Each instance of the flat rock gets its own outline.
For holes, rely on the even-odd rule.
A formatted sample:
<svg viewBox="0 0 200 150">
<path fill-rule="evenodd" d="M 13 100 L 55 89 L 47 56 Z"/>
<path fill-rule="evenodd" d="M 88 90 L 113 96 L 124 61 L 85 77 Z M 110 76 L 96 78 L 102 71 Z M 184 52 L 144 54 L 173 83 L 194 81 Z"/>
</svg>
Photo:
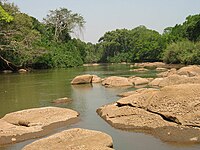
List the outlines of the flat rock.
<svg viewBox="0 0 200 150">
<path fill-rule="evenodd" d="M 24 147 L 23 150 L 53 150 L 57 149 L 62 150 L 112 150 L 113 144 L 112 138 L 108 135 L 104 133 L 97 131 L 76 128 L 74 129 L 66 130 L 51 136 L 34 142 Z"/>
<path fill-rule="evenodd" d="M 71 84 L 74 84 L 72 85 L 77 84 L 88 84 L 92 82 L 93 75 L 88 74 L 84 75 L 76 76 L 71 82 Z"/>
<path fill-rule="evenodd" d="M 167 68 L 163 68 L 159 67 L 155 69 L 158 71 L 167 71 Z"/>
<path fill-rule="evenodd" d="M 146 62 L 144 63 L 135 63 L 135 66 L 138 67 L 151 67 L 149 68 L 154 67 L 162 67 L 166 65 L 165 63 L 161 62 Z"/>
<path fill-rule="evenodd" d="M 102 83 L 103 86 L 108 87 L 118 87 L 129 86 L 133 86 L 133 84 L 127 79 L 129 78 L 114 76 L 110 76 L 112 77 L 105 78 Z"/>
<path fill-rule="evenodd" d="M 189 76 L 178 75 L 174 74 L 176 75 L 172 75 L 164 78 L 157 78 L 153 80 L 153 81 L 149 83 L 149 86 L 157 86 L 161 87 L 173 85 L 184 84 L 189 84 L 187 83 L 194 84 L 200 84 L 200 76 L 188 77 Z"/>
<path fill-rule="evenodd" d="M 11 113 L 7 114 L 2 118 L 0 120 L 0 145 L 11 144 L 9 143 L 14 143 L 30 139 L 43 136 L 49 134 L 53 129 L 66 125 L 70 124 L 76 121 L 79 115 L 77 112 L 69 109 L 64 108 L 50 107 L 45 107 L 43 108 L 37 108 L 24 110 Z"/>
<path fill-rule="evenodd" d="M 139 68 L 137 69 L 132 69 L 129 71 L 140 72 L 144 72 L 149 70 L 145 68 Z"/>
<path fill-rule="evenodd" d="M 142 88 L 132 91 L 130 91 L 119 94 L 118 95 L 118 96 L 123 97 L 127 97 L 131 95 L 145 92 L 149 92 L 154 91 L 159 89 L 153 88 Z"/>
<path fill-rule="evenodd" d="M 200 84 L 181 84 L 179 85 L 167 86 L 162 88 L 159 90 L 155 90 L 138 93 L 122 98 L 115 103 L 103 106 L 98 109 L 97 113 L 111 125 L 116 128 L 132 130 L 143 132 L 147 132 L 152 134 L 160 138 L 164 141 L 173 142 L 181 142 L 181 138 L 185 142 L 192 143 L 200 142 L 199 137 L 200 139 L 200 91 Z M 165 128 L 165 133 L 160 130 Z M 186 129 L 187 130 L 181 133 L 182 129 Z M 177 130 L 177 134 L 171 133 Z M 188 133 L 184 136 L 184 133 Z M 179 137 L 182 136 L 182 138 Z"/>
<path fill-rule="evenodd" d="M 60 98 L 52 101 L 52 103 L 59 104 L 68 103 L 72 102 L 72 99 L 65 97 L 64 98 Z"/>
</svg>

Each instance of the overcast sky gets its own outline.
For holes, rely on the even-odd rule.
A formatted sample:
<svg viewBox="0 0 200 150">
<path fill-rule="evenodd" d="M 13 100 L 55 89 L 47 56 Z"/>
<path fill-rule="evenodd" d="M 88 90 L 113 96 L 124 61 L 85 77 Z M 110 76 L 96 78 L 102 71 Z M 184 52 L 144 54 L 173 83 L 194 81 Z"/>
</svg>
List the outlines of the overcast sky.
<svg viewBox="0 0 200 150">
<path fill-rule="evenodd" d="M 10 2 L 14 2 L 19 7 L 21 11 L 30 15 L 40 20 L 45 17 L 49 10 L 53 10 L 57 8 L 64 7 L 68 9 L 73 11 L 74 13 L 78 13 L 82 15 L 86 21 L 85 28 L 83 32 L 83 36 L 78 36 L 85 41 L 89 42 L 96 43 L 98 40 L 105 32 L 117 29 L 118 28 L 124 28 L 131 29 L 136 27 L 140 25 L 144 25 L 148 28 L 156 30 L 162 33 L 164 28 L 175 25 L 175 24 L 184 22 L 186 16 L 200 13 L 200 0 L 7 0 Z"/>
</svg>

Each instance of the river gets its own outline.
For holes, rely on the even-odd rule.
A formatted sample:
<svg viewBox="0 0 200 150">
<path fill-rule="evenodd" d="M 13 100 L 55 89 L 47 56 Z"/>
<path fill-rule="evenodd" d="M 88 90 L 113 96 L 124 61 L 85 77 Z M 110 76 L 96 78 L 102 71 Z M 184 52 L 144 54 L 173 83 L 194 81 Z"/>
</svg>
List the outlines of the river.
<svg viewBox="0 0 200 150">
<path fill-rule="evenodd" d="M 135 75 L 143 77 L 155 77 L 156 71 L 151 71 L 143 73 L 134 73 L 130 71 L 129 65 L 104 65 L 102 66 L 84 67 L 64 69 L 48 70 L 34 71 L 23 74 L 0 74 L 0 117 L 3 117 L 7 113 L 24 109 L 48 106 L 52 106 L 70 108 L 79 112 L 80 114 L 80 120 L 78 123 L 58 129 L 55 132 L 71 128 L 84 128 L 102 131 L 112 136 L 114 143 L 114 148 L 117 150 L 161 150 L 200 150 L 200 145 L 185 145 L 165 143 L 158 139 L 157 139 L 150 135 L 142 133 L 128 132 L 113 128 L 97 115 L 96 109 L 101 106 L 115 101 L 118 99 L 117 94 L 130 90 L 135 88 L 105 88 L 100 84 L 71 86 L 70 82 L 75 76 L 83 74 L 94 74 L 101 77 L 105 77 L 114 75 L 125 76 L 125 77 Z M 34 139 L 12 145 L 9 145 L 4 147 L 0 147 L 0 150 L 18 150 L 37 139 Z M 56 105 L 51 103 L 51 101 L 63 97 L 68 97 L 74 100 L 68 104 L 62 104 Z"/>
</svg>

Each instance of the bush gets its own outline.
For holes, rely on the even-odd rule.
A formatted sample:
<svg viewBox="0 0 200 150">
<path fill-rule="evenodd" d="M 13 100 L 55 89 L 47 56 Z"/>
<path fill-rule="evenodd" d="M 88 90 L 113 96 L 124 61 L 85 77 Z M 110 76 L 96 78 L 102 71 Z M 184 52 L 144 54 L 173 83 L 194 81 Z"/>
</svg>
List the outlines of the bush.
<svg viewBox="0 0 200 150">
<path fill-rule="evenodd" d="M 199 58 L 200 54 L 200 42 L 196 43 L 186 40 L 183 41 L 175 43 L 173 43 L 167 47 L 163 54 L 163 61 L 167 63 L 179 63 L 188 65 L 191 64 L 199 64 L 200 62 Z"/>
</svg>

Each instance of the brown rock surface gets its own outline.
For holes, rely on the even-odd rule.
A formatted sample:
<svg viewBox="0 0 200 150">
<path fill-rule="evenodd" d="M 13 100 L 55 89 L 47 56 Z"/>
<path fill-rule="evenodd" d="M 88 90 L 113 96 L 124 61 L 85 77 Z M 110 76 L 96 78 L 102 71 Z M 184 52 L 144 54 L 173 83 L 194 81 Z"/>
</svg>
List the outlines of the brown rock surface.
<svg viewBox="0 0 200 150">
<path fill-rule="evenodd" d="M 113 144 L 112 138 L 108 135 L 104 133 L 97 131 L 88 130 L 84 129 L 76 128 L 74 129 L 66 130 L 51 136 L 37 141 L 24 147 L 23 150 L 57 150 L 55 149 L 64 150 L 112 150 Z"/>
<path fill-rule="evenodd" d="M 102 82 L 102 79 L 96 75 L 94 75 L 93 74 L 92 83 L 98 83 Z"/>
<path fill-rule="evenodd" d="M 177 74 L 177 70 L 174 68 L 171 69 L 164 72 L 162 72 L 156 75 L 159 77 L 167 77 L 172 75 Z"/>
<path fill-rule="evenodd" d="M 97 110 L 98 114 L 108 122 L 108 123 L 117 128 L 124 129 L 137 130 L 150 133 L 160 138 L 165 141 L 172 142 L 181 142 L 181 138 L 183 142 L 200 142 L 200 91 L 200 84 L 181 84 L 179 85 L 167 86 L 160 89 L 161 90 L 150 91 L 139 93 L 134 94 L 123 98 L 119 100 L 114 104 L 107 105 L 102 107 Z M 186 129 L 186 131 L 182 132 L 183 129 Z M 165 128 L 165 132 L 161 131 Z M 195 132 L 197 134 L 191 134 Z"/>
<path fill-rule="evenodd" d="M 76 121 L 79 114 L 75 111 L 69 109 L 53 107 L 46 107 L 42 108 L 37 108 L 24 110 L 7 114 L 7 115 L 0 119 L 0 145 L 8 144 L 23 141 L 25 140 L 43 136 L 49 133 L 54 129 L 65 125 L 70 124 Z"/>
<path fill-rule="evenodd" d="M 88 84 L 92 82 L 92 80 L 93 76 L 88 74 L 84 75 L 76 76 L 71 82 L 71 84 L 74 84 L 72 85 L 77 84 Z"/>
<path fill-rule="evenodd" d="M 177 74 L 181 75 L 185 75 L 189 77 L 196 76 L 200 75 L 200 67 L 196 65 L 190 65 L 192 66 L 188 66 L 180 68 L 177 72 Z"/>
<path fill-rule="evenodd" d="M 142 88 L 132 91 L 130 91 L 119 94 L 118 95 L 118 96 L 123 97 L 127 97 L 131 95 L 145 92 L 149 92 L 154 91 L 159 89 L 153 88 Z"/>
<path fill-rule="evenodd" d="M 176 75 L 172 75 L 164 78 L 157 78 L 153 80 L 153 81 L 149 83 L 149 86 L 157 86 L 161 87 L 173 85 L 184 84 L 190 83 L 191 84 L 200 84 L 200 76 L 189 77 L 185 76 Z"/>
<path fill-rule="evenodd" d="M 149 82 L 149 80 L 145 78 L 137 77 L 133 76 L 128 78 L 130 82 L 134 84 L 135 86 L 148 84 Z"/>
<path fill-rule="evenodd" d="M 128 86 L 132 86 L 134 85 L 130 82 L 129 82 L 128 78 L 115 76 L 110 76 L 112 77 L 105 78 L 103 82 L 102 83 L 103 86 L 110 87 L 119 87 Z"/>
</svg>

